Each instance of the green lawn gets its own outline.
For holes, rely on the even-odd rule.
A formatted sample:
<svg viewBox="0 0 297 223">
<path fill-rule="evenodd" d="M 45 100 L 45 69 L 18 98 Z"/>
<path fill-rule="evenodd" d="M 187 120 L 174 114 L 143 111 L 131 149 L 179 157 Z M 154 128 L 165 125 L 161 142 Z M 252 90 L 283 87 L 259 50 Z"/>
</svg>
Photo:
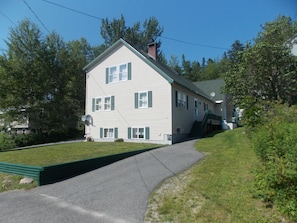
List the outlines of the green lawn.
<svg viewBox="0 0 297 223">
<path fill-rule="evenodd" d="M 188 170 L 181 174 L 164 182 L 152 195 L 150 199 L 150 203 L 146 217 L 146 221 L 151 222 L 285 222 L 278 211 L 273 208 L 266 208 L 266 205 L 260 200 L 255 198 L 256 192 L 254 182 L 254 176 L 253 172 L 260 164 L 242 127 L 232 131 L 226 131 L 211 137 L 198 140 L 196 146 L 197 150 L 205 154 L 205 158 Z"/>
<path fill-rule="evenodd" d="M 135 143 L 119 142 L 75 142 L 77 143 L 61 144 L 48 146 L 14 151 L 4 152 L 0 152 L 0 162 L 5 162 L 28 165 L 35 166 L 45 166 L 64 163 L 74 161 L 92 158 L 109 155 L 131 151 L 161 146 L 156 144 Z"/>
</svg>

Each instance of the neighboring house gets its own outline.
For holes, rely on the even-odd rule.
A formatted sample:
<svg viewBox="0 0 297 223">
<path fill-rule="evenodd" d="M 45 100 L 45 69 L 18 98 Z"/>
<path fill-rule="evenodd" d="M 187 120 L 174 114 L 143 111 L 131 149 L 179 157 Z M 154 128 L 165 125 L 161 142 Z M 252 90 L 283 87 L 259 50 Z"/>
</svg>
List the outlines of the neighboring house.
<svg viewBox="0 0 297 223">
<path fill-rule="evenodd" d="M 2 111 L 0 111 L 0 131 L 6 132 L 10 134 L 26 134 L 30 132 L 29 127 L 29 122 L 28 118 L 24 118 L 17 121 L 8 122 L 1 116 L 5 113 Z"/>
<path fill-rule="evenodd" d="M 223 121 L 222 126 L 223 129 L 232 129 L 237 127 L 237 123 L 239 116 L 242 116 L 239 110 L 234 108 L 234 107 L 231 103 L 230 105 L 230 100 L 228 96 L 222 93 L 223 88 L 226 82 L 222 79 L 217 79 L 213 80 L 209 80 L 197 82 L 193 83 L 206 94 L 210 96 L 215 102 L 215 113 L 218 114 L 222 117 Z"/>
<path fill-rule="evenodd" d="M 293 46 L 292 47 L 292 54 L 295 56 L 297 56 L 297 33 L 292 39 Z"/>
<path fill-rule="evenodd" d="M 148 54 L 139 51 L 122 39 L 120 39 L 84 68 L 86 72 L 86 114 L 90 124 L 86 126 L 85 132 L 87 137 L 91 137 L 96 141 L 112 141 L 119 137 L 126 141 L 143 142 L 152 142 L 170 144 L 180 141 L 188 136 L 195 122 L 201 122 L 208 111 L 212 111 L 213 114 L 221 115 L 220 111 L 217 112 L 215 101 L 196 86 L 165 65 L 157 61 L 157 48 L 155 43 L 148 46 Z M 212 121 L 213 125 L 221 125 L 220 121 Z"/>
</svg>

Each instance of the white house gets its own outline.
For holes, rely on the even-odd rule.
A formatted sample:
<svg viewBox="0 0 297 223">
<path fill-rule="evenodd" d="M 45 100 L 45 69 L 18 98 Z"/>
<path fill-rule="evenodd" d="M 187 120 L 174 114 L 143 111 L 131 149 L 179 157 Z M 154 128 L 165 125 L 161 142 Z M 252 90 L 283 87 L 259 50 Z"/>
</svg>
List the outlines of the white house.
<svg viewBox="0 0 297 223">
<path fill-rule="evenodd" d="M 215 109 L 216 103 L 211 97 L 200 90 L 197 86 L 190 82 L 168 67 L 157 60 L 157 51 L 156 44 L 150 44 L 148 50 L 148 54 L 137 50 L 123 39 L 120 39 L 85 67 L 86 75 L 86 114 L 90 121 L 85 130 L 87 137 L 91 137 L 96 141 L 113 141 L 118 138 L 122 138 L 126 141 L 141 142 L 150 142 L 167 144 L 171 144 L 179 141 L 188 136 L 191 131 L 194 122 L 202 122 L 207 111 L 211 111 L 215 114 L 221 116 L 221 111 L 217 113 Z M 212 124 L 217 125 L 222 124 L 213 120 Z"/>
</svg>

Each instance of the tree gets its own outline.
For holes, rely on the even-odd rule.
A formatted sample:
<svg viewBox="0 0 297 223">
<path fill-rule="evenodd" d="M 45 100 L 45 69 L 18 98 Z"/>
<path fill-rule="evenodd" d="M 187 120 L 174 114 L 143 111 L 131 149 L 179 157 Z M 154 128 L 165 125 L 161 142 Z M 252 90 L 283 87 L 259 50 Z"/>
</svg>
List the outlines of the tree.
<svg viewBox="0 0 297 223">
<path fill-rule="evenodd" d="M 65 43 L 58 34 L 53 32 L 46 36 L 43 36 L 38 27 L 33 23 L 28 20 L 24 20 L 16 27 L 11 30 L 8 42 L 7 40 L 8 49 L 7 54 L 0 56 L 0 109 L 9 120 L 16 120 L 29 119 L 29 127 L 33 132 L 56 131 L 66 131 L 76 128 L 81 116 L 84 112 L 85 96 L 85 75 L 82 69 L 84 66 L 96 57 L 98 52 L 101 48 L 94 48 L 89 45 L 85 39 L 78 40 Z"/>
<path fill-rule="evenodd" d="M 296 57 L 292 55 L 292 38 L 297 32 L 297 22 L 292 21 L 290 17 L 278 17 L 275 21 L 266 23 L 262 28 L 264 30 L 258 34 L 254 45 L 248 44 L 245 48 L 245 50 L 236 54 L 236 60 L 238 60 L 227 74 L 225 78 L 225 93 L 231 94 L 235 104 L 239 105 L 243 108 L 248 108 L 272 101 L 280 101 L 291 105 L 297 103 L 297 62 Z"/>
<path fill-rule="evenodd" d="M 11 116 L 18 120 L 22 119 L 25 116 L 29 116 L 32 121 L 32 124 L 37 122 L 41 108 L 42 108 L 39 102 L 43 100 L 46 94 L 47 84 L 47 74 L 42 69 L 45 54 L 42 53 L 45 48 L 41 32 L 37 26 L 28 20 L 25 20 L 20 23 L 18 27 L 10 30 L 10 34 L 9 41 L 5 41 L 8 46 L 8 51 L 6 55 L 2 56 L 0 64 L 2 68 L 1 79 L 7 81 L 2 81 L 1 86 L 1 90 L 0 109 Z M 39 128 L 36 125 L 32 128 Z"/>
<path fill-rule="evenodd" d="M 158 49 L 161 45 L 161 41 L 156 39 L 162 36 L 163 31 L 163 27 L 160 26 L 158 21 L 155 17 L 151 17 L 143 22 L 142 27 L 143 31 L 142 32 L 140 22 L 135 23 L 132 27 L 127 27 L 125 19 L 122 14 L 120 19 L 113 19 L 111 23 L 107 18 L 102 20 L 100 32 L 102 37 L 104 41 L 105 46 L 108 47 L 121 38 L 125 39 L 128 42 L 138 49 L 147 52 L 147 44 L 151 43 L 152 41 L 156 41 Z"/>
<path fill-rule="evenodd" d="M 182 69 L 179 65 L 179 61 L 177 56 L 173 55 L 172 56 L 171 54 L 170 59 L 168 63 L 168 66 L 178 73 L 179 74 L 183 73 L 182 72 Z"/>
<path fill-rule="evenodd" d="M 239 53 L 243 51 L 244 49 L 244 45 L 238 40 L 236 40 L 231 46 L 231 50 L 227 51 L 228 57 L 230 60 L 232 64 L 237 63 L 239 60 Z"/>
<path fill-rule="evenodd" d="M 182 58 L 182 75 L 189 80 L 191 79 L 192 68 L 191 63 L 190 61 L 185 59 L 185 55 L 183 53 Z"/>
</svg>

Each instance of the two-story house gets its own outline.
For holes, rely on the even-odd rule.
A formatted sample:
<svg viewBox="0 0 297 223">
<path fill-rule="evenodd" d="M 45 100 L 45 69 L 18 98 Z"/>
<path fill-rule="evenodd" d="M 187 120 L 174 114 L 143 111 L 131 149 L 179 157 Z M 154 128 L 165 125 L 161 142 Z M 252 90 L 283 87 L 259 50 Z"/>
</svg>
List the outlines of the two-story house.
<svg viewBox="0 0 297 223">
<path fill-rule="evenodd" d="M 202 121 L 206 112 L 208 110 L 215 112 L 215 101 L 192 83 L 167 66 L 161 63 L 157 59 L 157 48 L 155 43 L 148 46 L 148 53 L 139 51 L 123 39 L 120 39 L 85 67 L 86 75 L 86 114 L 89 118 L 90 124 L 86 126 L 85 132 L 87 137 L 91 137 L 96 141 L 113 141 L 118 138 L 122 138 L 126 141 L 141 142 L 150 142 L 167 144 L 171 144 L 179 141 L 188 136 L 195 121 Z"/>
</svg>

